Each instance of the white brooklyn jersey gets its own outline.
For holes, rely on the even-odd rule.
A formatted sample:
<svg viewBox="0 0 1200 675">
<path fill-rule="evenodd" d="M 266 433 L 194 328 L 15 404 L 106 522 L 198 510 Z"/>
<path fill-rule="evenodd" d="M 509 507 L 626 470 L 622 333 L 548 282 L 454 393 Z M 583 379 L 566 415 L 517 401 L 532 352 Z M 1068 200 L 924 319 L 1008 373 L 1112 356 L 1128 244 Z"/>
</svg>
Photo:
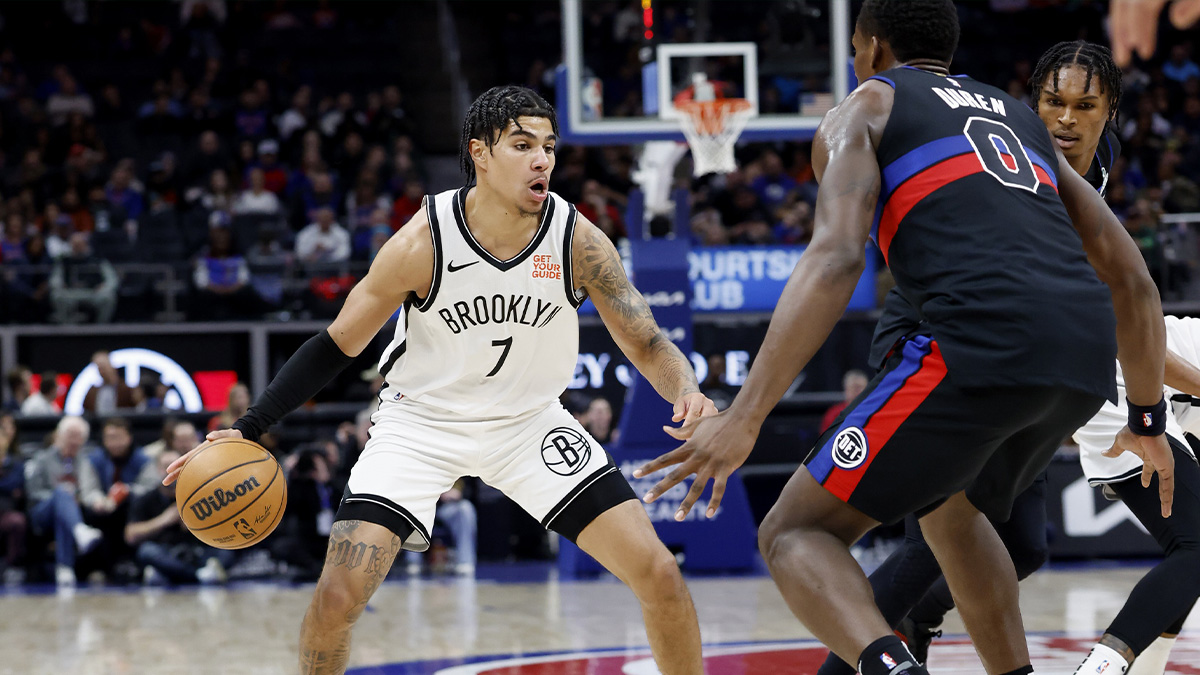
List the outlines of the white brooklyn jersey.
<svg viewBox="0 0 1200 675">
<path fill-rule="evenodd" d="M 383 400 L 405 398 L 474 418 L 492 418 L 520 414 L 555 402 L 573 377 L 578 355 L 578 320 L 576 310 L 583 300 L 572 287 L 570 250 L 577 214 L 575 208 L 554 193 L 549 193 L 538 230 L 526 248 L 506 262 L 490 254 L 473 237 L 464 218 L 467 187 L 428 197 L 425 203 L 434 245 L 434 268 L 432 285 L 427 298 L 407 301 L 398 320 L 395 338 L 383 355 L 380 368 L 388 386 L 380 393 Z"/>
<path fill-rule="evenodd" d="M 1126 394 L 1120 362 L 1116 365 L 1118 392 L 1118 403 L 1105 402 L 1094 418 L 1072 436 L 1080 446 L 1082 467 L 1091 484 L 1095 485 L 1121 481 L 1141 473 L 1142 460 L 1132 453 L 1124 453 L 1114 458 L 1105 457 L 1101 454 L 1111 446 L 1117 434 L 1128 423 L 1128 409 L 1125 399 Z M 1200 320 L 1166 316 L 1166 348 L 1194 366 L 1200 367 Z M 1189 402 L 1175 403 L 1168 406 L 1166 433 L 1191 454 L 1191 448 L 1184 438 L 1184 432 L 1200 435 L 1200 416 Z M 1167 387 L 1165 393 L 1168 398 L 1180 392 Z"/>
</svg>

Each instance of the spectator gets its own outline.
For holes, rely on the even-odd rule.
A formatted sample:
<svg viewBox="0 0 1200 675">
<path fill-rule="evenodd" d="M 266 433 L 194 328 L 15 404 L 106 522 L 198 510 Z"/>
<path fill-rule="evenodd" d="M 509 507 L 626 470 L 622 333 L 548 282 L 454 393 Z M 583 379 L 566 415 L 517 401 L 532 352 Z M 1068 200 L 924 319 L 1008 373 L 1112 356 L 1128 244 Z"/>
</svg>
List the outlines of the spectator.
<svg viewBox="0 0 1200 675">
<path fill-rule="evenodd" d="M 456 484 L 439 498 L 435 514 L 436 520 L 442 522 L 450 532 L 454 543 L 455 559 L 453 569 L 455 574 L 463 576 L 474 576 L 476 560 L 477 517 L 474 503 L 464 498 L 463 489 L 465 484 L 462 478 Z M 422 553 L 413 551 L 405 551 L 406 571 L 411 575 L 420 574 Z"/>
<path fill-rule="evenodd" d="M 171 438 L 169 447 L 182 455 L 200 445 L 201 439 L 196 427 L 192 423 L 185 420 L 177 422 L 174 426 L 171 432 Z"/>
<path fill-rule="evenodd" d="M 91 388 L 84 397 L 84 410 L 98 416 L 107 416 L 115 414 L 119 409 L 131 409 L 135 407 L 135 396 L 132 390 L 125 382 L 111 362 L 109 352 L 105 351 L 98 351 L 93 354 L 92 363 L 96 367 L 101 379 L 101 383 Z"/>
<path fill-rule="evenodd" d="M 414 176 L 410 176 L 405 181 L 401 195 L 396 199 L 392 207 L 391 225 L 393 230 L 398 230 L 412 218 L 421 207 L 425 196 L 425 184 Z"/>
<path fill-rule="evenodd" d="M 212 130 L 207 130 L 200 133 L 195 149 L 188 156 L 184 178 L 185 188 L 190 191 L 186 194 L 187 201 L 194 201 L 199 198 L 199 192 L 192 194 L 191 190 L 202 191 L 210 182 L 213 171 L 228 169 L 230 162 L 228 155 L 222 150 L 219 138 L 216 132 Z"/>
<path fill-rule="evenodd" d="M 24 578 L 24 570 L 20 567 L 24 560 L 27 521 L 24 512 L 24 496 L 25 484 L 23 463 L 19 455 L 14 421 L 11 414 L 3 413 L 0 417 L 0 543 L 4 548 L 3 580 L 5 584 L 19 584 Z"/>
<path fill-rule="evenodd" d="M 192 314 L 193 318 L 222 319 L 251 317 L 261 313 L 261 303 L 250 284 L 250 271 L 245 259 L 234 251 L 232 233 L 229 228 L 217 226 L 209 229 L 209 245 L 201 258 L 196 261 L 193 278 L 196 293 Z"/>
<path fill-rule="evenodd" d="M 597 396 L 587 405 L 586 420 L 583 424 L 584 428 L 602 445 L 616 442 L 618 434 L 613 425 L 613 412 L 612 407 L 608 400 L 601 396 Z"/>
<path fill-rule="evenodd" d="M 6 401 L 4 409 L 9 412 L 20 412 L 22 407 L 32 392 L 32 373 L 28 368 L 18 365 L 9 370 L 5 376 L 5 380 L 9 390 L 10 398 Z"/>
<path fill-rule="evenodd" d="M 154 461 L 166 449 L 171 446 L 174 436 L 174 428 L 179 423 L 178 419 L 169 416 L 164 419 L 159 438 L 143 447 L 143 453 L 147 456 L 150 461 Z"/>
<path fill-rule="evenodd" d="M 40 234 L 35 234 L 24 242 L 23 256 L 11 262 L 11 266 L 3 270 L 4 309 L 7 320 L 19 323 L 39 323 L 44 321 L 50 312 L 50 275 L 49 271 L 52 261 L 46 250 L 45 241 Z"/>
<path fill-rule="evenodd" d="M 836 403 L 826 410 L 822 418 L 820 429 L 823 431 L 831 427 L 843 410 L 864 391 L 870 381 L 863 371 L 855 369 L 846 372 L 843 377 L 843 396 L 842 401 Z"/>
<path fill-rule="evenodd" d="M 336 216 L 340 203 L 340 195 L 336 190 L 332 175 L 326 171 L 317 171 L 312 176 L 310 187 L 298 190 L 293 197 L 294 201 L 292 224 L 294 229 L 299 230 L 316 219 L 316 211 L 321 208 L 330 208 Z"/>
<path fill-rule="evenodd" d="M 12 212 L 6 217 L 3 237 L 0 241 L 0 262 L 4 265 L 18 265 L 25 262 L 25 244 L 28 228 L 22 215 L 16 212 Z"/>
<path fill-rule="evenodd" d="M 726 380 L 727 362 L 724 353 L 718 352 L 710 355 L 707 359 L 708 367 L 706 377 L 700 384 L 700 391 L 713 402 L 718 411 L 722 411 L 728 408 L 736 393 Z"/>
<path fill-rule="evenodd" d="M 358 182 L 353 193 L 346 198 L 346 221 L 348 229 L 353 230 L 366 224 L 374 211 L 379 208 L 388 209 L 392 207 L 392 200 L 388 195 L 377 195 L 377 178 L 364 168 L 359 178 Z"/>
<path fill-rule="evenodd" d="M 254 167 L 248 171 L 248 188 L 239 194 L 233 206 L 233 212 L 240 215 L 247 214 L 278 215 L 281 211 L 281 204 L 276 194 L 266 189 L 264 172 L 260 167 Z"/>
<path fill-rule="evenodd" d="M 233 552 L 220 550 L 203 544 L 187 531 L 178 512 L 175 499 L 175 484 L 165 486 L 160 483 L 166 475 L 166 468 L 181 455 L 174 449 L 165 449 L 152 464 L 158 481 L 155 488 L 135 498 L 130 507 L 129 520 L 124 529 L 124 541 L 135 550 L 135 559 L 142 568 L 144 584 L 151 585 L 165 582 L 215 584 L 224 583 L 227 578 L 225 567 L 233 561 Z"/>
<path fill-rule="evenodd" d="M 75 586 L 75 559 L 93 550 L 102 540 L 102 532 L 84 523 L 80 502 L 79 485 L 96 482 L 92 465 L 78 456 L 89 435 L 89 425 L 82 417 L 66 416 L 61 419 L 56 427 L 54 444 L 35 455 L 26 473 L 26 484 L 32 524 L 35 532 L 54 537 L 56 565 L 55 578 L 59 588 Z"/>
<path fill-rule="evenodd" d="M 240 95 L 238 108 L 234 111 L 234 129 L 238 136 L 243 138 L 258 139 L 266 136 L 270 126 L 267 113 L 263 107 L 265 103 L 254 89 L 247 89 Z"/>
<path fill-rule="evenodd" d="M 288 174 L 285 167 L 278 162 L 279 148 L 278 142 L 273 139 L 264 139 L 258 143 L 257 148 L 259 167 L 263 173 L 264 188 L 278 196 L 283 195 L 286 190 L 288 181 Z"/>
<path fill-rule="evenodd" d="M 81 462 L 90 463 L 92 470 L 81 474 L 79 484 L 79 501 L 83 508 L 85 522 L 99 529 L 108 544 L 105 548 L 102 567 L 109 568 L 117 559 L 126 558 L 123 534 L 128 515 L 128 498 L 131 493 L 140 494 L 153 487 L 154 474 L 142 475 L 146 468 L 147 458 L 133 446 L 129 422 L 122 418 L 108 418 L 102 428 L 101 448 L 93 448 Z"/>
<path fill-rule="evenodd" d="M 599 182 L 593 179 L 589 179 L 584 182 L 582 192 L 582 199 L 577 206 L 579 213 L 592 222 L 614 243 L 626 236 L 626 230 L 619 209 L 609 201 Z"/>
<path fill-rule="evenodd" d="M 761 158 L 763 172 L 752 181 L 751 186 L 763 207 L 769 215 L 775 213 L 797 189 L 797 182 L 784 171 L 784 166 L 778 154 L 768 151 Z"/>
<path fill-rule="evenodd" d="M 20 411 L 23 416 L 48 416 L 61 414 L 61 407 L 57 404 L 58 392 L 57 373 L 53 371 L 46 371 L 41 374 L 38 390 L 30 395 L 21 405 Z"/>
<path fill-rule="evenodd" d="M 116 230 L 131 224 L 136 225 L 136 221 L 124 208 L 110 200 L 107 192 L 103 187 L 97 186 L 89 190 L 89 212 L 93 230 L 78 230 L 89 232 L 95 230 L 105 231 L 110 230 Z"/>
<path fill-rule="evenodd" d="M 284 291 L 283 286 L 286 268 L 292 256 L 284 250 L 275 228 L 260 228 L 257 243 L 246 253 L 246 261 L 250 269 L 251 285 L 263 303 L 277 308 L 282 304 Z"/>
<path fill-rule="evenodd" d="M 95 448 L 89 455 L 99 481 L 99 487 L 119 507 L 128 494 L 141 495 L 154 485 L 154 470 L 150 468 L 150 461 L 141 448 L 134 446 L 130 422 L 126 418 L 114 417 L 105 420 L 102 427 L 102 448 Z"/>
<path fill-rule="evenodd" d="M 302 85 L 292 94 L 291 106 L 277 118 L 276 123 L 281 138 L 286 142 L 297 132 L 304 130 L 310 126 L 312 88 L 307 85 Z"/>
<path fill-rule="evenodd" d="M 210 175 L 207 187 L 200 196 L 200 203 L 203 208 L 212 212 L 222 212 L 231 213 L 238 196 L 231 189 L 227 172 L 222 169 L 215 169 Z"/>
<path fill-rule="evenodd" d="M 304 262 L 340 262 L 348 259 L 351 251 L 349 233 L 335 222 L 333 210 L 328 207 L 320 207 L 315 211 L 316 220 L 298 233 L 296 240 L 295 249 L 297 257 Z"/>
<path fill-rule="evenodd" d="M 79 90 L 77 81 L 67 73 L 60 81 L 60 90 L 49 97 L 46 103 L 46 111 L 53 125 L 58 126 L 63 124 L 70 113 L 78 113 L 87 118 L 93 117 L 95 113 L 95 107 L 91 96 Z"/>
<path fill-rule="evenodd" d="M 52 223 L 46 223 L 47 244 L 50 255 L 55 258 L 60 257 L 60 253 L 49 246 L 50 227 L 61 237 L 63 244 L 61 253 L 65 253 L 69 247 L 66 243 L 72 231 L 91 232 L 94 228 L 94 218 L 88 206 L 81 201 L 79 191 L 75 188 L 69 188 L 63 192 L 60 216 Z M 100 190 L 101 196 L 104 191 Z"/>
<path fill-rule="evenodd" d="M 179 178 L 176 171 L 176 161 L 173 153 L 165 152 L 157 159 L 150 163 L 148 167 L 149 175 L 146 182 L 146 192 L 153 211 L 167 206 L 174 208 L 180 203 L 180 189 Z"/>
<path fill-rule="evenodd" d="M 208 431 L 231 428 L 234 423 L 246 413 L 251 403 L 250 391 L 247 385 L 241 382 L 237 382 L 229 390 L 226 407 L 216 415 L 209 419 Z"/>
<path fill-rule="evenodd" d="M 1162 65 L 1162 72 L 1165 77 L 1180 84 L 1184 84 L 1190 79 L 1195 78 L 1200 79 L 1200 66 L 1190 58 L 1190 43 L 1179 43 L 1172 47 L 1169 60 Z"/>
<path fill-rule="evenodd" d="M 372 213 L 368 221 L 356 227 L 351 236 L 352 258 L 356 260 L 368 260 L 373 259 L 373 253 L 378 250 L 375 246 L 375 236 L 377 232 L 382 232 L 384 236 L 384 242 L 393 232 L 390 223 L 390 216 L 389 209 L 385 207 L 377 207 Z"/>
<path fill-rule="evenodd" d="M 81 323 L 80 308 L 87 308 L 92 312 L 96 323 L 110 323 L 116 308 L 119 278 L 111 263 L 92 254 L 87 234 L 78 232 L 71 235 L 70 241 L 71 249 L 69 255 L 56 260 L 50 280 L 50 298 L 53 309 L 52 320 L 58 323 Z"/>
<path fill-rule="evenodd" d="M 295 465 L 289 473 L 288 488 L 288 506 L 272 547 L 273 554 L 289 566 L 289 574 L 295 581 L 314 581 L 319 577 L 325 556 L 338 498 L 330 483 L 332 476 L 327 457 L 321 447 L 312 447 L 299 451 L 294 457 Z"/>
<path fill-rule="evenodd" d="M 131 160 L 122 160 L 112 172 L 109 182 L 105 188 L 105 195 L 110 204 L 120 207 L 127 218 L 137 220 L 142 214 L 145 207 L 141 186 L 136 183 Z"/>
</svg>

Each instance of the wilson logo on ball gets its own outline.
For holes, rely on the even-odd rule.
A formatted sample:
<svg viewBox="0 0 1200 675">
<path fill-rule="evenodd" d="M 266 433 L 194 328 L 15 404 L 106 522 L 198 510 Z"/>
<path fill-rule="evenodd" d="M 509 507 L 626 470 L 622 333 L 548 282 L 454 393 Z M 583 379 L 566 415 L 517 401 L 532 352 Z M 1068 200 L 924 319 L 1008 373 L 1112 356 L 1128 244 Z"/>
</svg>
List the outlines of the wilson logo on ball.
<svg viewBox="0 0 1200 675">
<path fill-rule="evenodd" d="M 230 490 L 217 489 L 209 496 L 191 505 L 191 509 L 198 521 L 203 521 L 214 513 L 233 503 L 239 498 L 244 496 L 253 491 L 260 486 L 259 481 L 254 477 L 250 477 Z"/>
</svg>

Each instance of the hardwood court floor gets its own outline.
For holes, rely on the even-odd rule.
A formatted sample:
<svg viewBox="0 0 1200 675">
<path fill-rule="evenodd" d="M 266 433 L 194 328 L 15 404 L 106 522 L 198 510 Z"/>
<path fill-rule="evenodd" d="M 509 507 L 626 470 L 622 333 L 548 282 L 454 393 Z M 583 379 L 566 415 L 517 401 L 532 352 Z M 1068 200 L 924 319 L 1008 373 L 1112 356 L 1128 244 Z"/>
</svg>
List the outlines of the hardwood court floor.
<svg viewBox="0 0 1200 675">
<path fill-rule="evenodd" d="M 541 572 L 548 580 L 507 583 L 483 579 L 421 578 L 385 582 L 362 618 L 354 635 L 352 673 L 472 675 L 476 673 L 598 675 L 652 675 L 640 613 L 630 592 L 614 580 L 558 581 L 552 572 Z M 53 592 L 0 594 L 0 674 L 295 673 L 298 626 L 312 593 L 312 585 L 243 584 L 226 588 L 98 590 L 82 588 L 68 595 Z M 702 626 L 710 673 L 812 673 L 823 654 L 787 609 L 768 576 L 689 578 Z M 1022 608 L 1034 653 L 1039 674 L 1070 674 L 1146 568 L 1122 566 L 1041 571 L 1022 584 Z M 970 645 L 959 638 L 936 642 L 931 661 L 934 672 L 982 673 Z M 1176 651 L 1174 673 L 1200 673 L 1192 664 L 1200 663 L 1200 633 L 1186 631 Z M 503 660 L 528 654 L 590 652 L 591 656 L 549 656 L 532 665 L 458 665 L 486 654 Z M 963 634 L 962 624 L 952 614 L 944 627 L 948 636 Z M 1196 618 L 1188 626 L 1200 628 Z"/>
</svg>

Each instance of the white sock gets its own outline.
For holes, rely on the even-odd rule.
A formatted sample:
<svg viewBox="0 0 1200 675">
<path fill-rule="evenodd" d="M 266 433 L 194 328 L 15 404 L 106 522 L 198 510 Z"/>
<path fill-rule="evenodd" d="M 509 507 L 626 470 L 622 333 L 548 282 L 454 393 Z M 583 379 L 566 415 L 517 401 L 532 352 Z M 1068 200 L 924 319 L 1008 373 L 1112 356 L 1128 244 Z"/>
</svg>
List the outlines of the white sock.
<svg viewBox="0 0 1200 675">
<path fill-rule="evenodd" d="M 1118 652 L 1102 644 L 1096 644 L 1087 657 L 1076 671 L 1076 675 L 1123 675 L 1127 672 L 1129 664 Z"/>
<path fill-rule="evenodd" d="M 1127 675 L 1164 675 L 1171 651 L 1177 638 L 1168 638 L 1160 636 L 1136 658 L 1132 666 L 1127 670 Z"/>
</svg>

